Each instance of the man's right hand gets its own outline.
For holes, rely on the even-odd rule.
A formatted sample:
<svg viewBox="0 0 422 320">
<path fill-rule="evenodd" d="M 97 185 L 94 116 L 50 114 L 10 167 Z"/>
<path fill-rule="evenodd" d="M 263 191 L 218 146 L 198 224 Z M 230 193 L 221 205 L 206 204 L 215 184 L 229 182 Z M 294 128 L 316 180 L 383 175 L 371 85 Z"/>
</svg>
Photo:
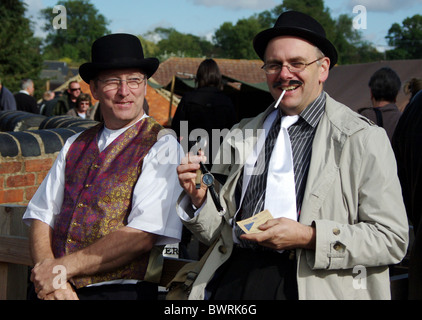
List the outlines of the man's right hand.
<svg viewBox="0 0 422 320">
<path fill-rule="evenodd" d="M 71 285 L 67 282 L 66 284 L 66 288 L 61 288 L 48 295 L 43 299 L 45 300 L 79 300 L 79 299 L 75 291 Z"/>
<path fill-rule="evenodd" d="M 197 176 L 197 172 L 200 168 L 199 162 L 205 162 L 206 158 L 203 152 L 200 152 L 200 154 L 196 156 L 189 153 L 182 159 L 181 164 L 177 168 L 178 176 L 180 185 L 184 190 L 190 197 L 193 205 L 198 208 L 202 206 L 206 198 L 207 188 L 201 181 L 201 185 L 200 189 L 196 189 L 196 185 L 195 180 Z"/>
</svg>

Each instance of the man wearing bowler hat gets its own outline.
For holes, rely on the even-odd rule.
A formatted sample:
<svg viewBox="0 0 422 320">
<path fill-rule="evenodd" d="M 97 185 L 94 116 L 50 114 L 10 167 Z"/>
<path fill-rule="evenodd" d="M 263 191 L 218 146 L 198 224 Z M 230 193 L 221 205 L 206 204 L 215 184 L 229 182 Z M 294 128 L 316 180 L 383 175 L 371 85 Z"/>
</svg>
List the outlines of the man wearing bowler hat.
<svg viewBox="0 0 422 320">
<path fill-rule="evenodd" d="M 208 174 L 204 180 L 211 187 L 195 189 L 194 184 L 199 161 L 205 160 L 202 155 L 184 158 L 178 168 L 180 185 L 185 189 L 178 201 L 178 213 L 186 226 L 202 241 L 211 245 L 211 251 L 189 292 L 189 299 L 390 299 L 390 293 L 388 265 L 400 262 L 406 252 L 408 241 L 408 226 L 393 154 L 385 131 L 333 99 L 324 92 L 323 86 L 331 68 L 337 63 L 337 50 L 326 37 L 323 27 L 310 16 L 294 11 L 288 11 L 281 14 L 273 28 L 260 32 L 254 39 L 254 48 L 264 63 L 262 69 L 266 73 L 268 87 L 275 101 L 266 111 L 252 119 L 243 120 L 231 130 L 220 148 L 220 163 L 215 163 L 211 171 L 215 179 L 213 187 Z M 211 197 L 213 190 L 219 190 L 220 208 L 215 196 Z"/>
<path fill-rule="evenodd" d="M 68 139 L 52 168 L 28 206 L 24 219 L 31 227 L 31 252 L 34 265 L 31 276 L 37 296 L 41 299 L 157 299 L 157 285 L 161 272 L 161 253 L 163 245 L 180 241 L 182 225 L 176 215 L 174 204 L 181 191 L 176 172 L 180 157 L 180 146 L 174 137 L 160 133 L 162 127 L 153 119 L 144 114 L 143 105 L 147 89 L 147 79 L 152 76 L 159 66 L 158 60 L 154 58 L 144 58 L 142 47 L 138 37 L 126 34 L 112 34 L 96 40 L 92 47 L 92 62 L 81 65 L 79 71 L 83 80 L 89 84 L 93 96 L 99 100 L 104 122 Z"/>
</svg>

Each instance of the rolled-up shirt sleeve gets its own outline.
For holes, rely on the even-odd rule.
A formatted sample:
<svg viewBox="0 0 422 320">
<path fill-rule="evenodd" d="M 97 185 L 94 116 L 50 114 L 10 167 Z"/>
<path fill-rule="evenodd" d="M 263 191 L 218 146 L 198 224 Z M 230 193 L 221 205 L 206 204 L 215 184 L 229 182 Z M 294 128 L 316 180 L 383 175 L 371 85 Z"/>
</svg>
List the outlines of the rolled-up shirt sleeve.
<svg viewBox="0 0 422 320">
<path fill-rule="evenodd" d="M 161 245 L 180 242 L 181 236 L 182 224 L 176 212 L 176 202 L 182 190 L 178 180 L 177 167 L 180 163 L 180 158 L 183 152 L 182 148 L 174 137 L 170 135 L 165 135 L 158 140 L 145 158 L 144 161 L 141 175 L 134 189 L 133 202 L 132 210 L 128 218 L 128 226 L 136 229 L 155 234 L 160 236 L 156 244 Z"/>
<path fill-rule="evenodd" d="M 55 217 L 60 213 L 64 195 L 64 176 L 66 161 L 66 155 L 71 145 L 80 134 L 76 134 L 68 139 L 59 154 L 49 172 L 39 187 L 28 205 L 25 213 L 23 217 L 24 224 L 30 225 L 32 220 L 39 220 L 47 224 L 52 228 L 54 228 Z"/>
</svg>

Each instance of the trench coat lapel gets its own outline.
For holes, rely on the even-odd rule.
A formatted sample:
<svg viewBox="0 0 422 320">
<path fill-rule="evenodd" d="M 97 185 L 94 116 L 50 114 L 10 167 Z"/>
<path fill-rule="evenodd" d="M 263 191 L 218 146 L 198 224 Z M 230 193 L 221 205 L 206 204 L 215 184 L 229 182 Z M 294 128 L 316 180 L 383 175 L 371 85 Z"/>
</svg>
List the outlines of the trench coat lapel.
<svg viewBox="0 0 422 320">
<path fill-rule="evenodd" d="M 348 108 L 333 100 L 327 93 L 327 99 L 325 112 L 318 125 L 312 146 L 312 155 L 311 160 L 300 217 L 300 222 L 308 225 L 318 218 L 318 213 L 336 178 L 339 174 L 341 157 L 344 145 L 350 135 L 364 127 L 355 117 L 345 118 L 343 113 L 337 111 L 342 108 Z"/>
</svg>

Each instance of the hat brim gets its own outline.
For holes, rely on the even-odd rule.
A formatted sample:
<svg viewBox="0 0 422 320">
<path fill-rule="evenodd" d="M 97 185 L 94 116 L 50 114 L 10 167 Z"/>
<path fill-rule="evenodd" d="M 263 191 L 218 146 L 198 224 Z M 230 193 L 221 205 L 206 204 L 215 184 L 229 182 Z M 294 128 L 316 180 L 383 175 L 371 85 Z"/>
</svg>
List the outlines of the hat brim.
<svg viewBox="0 0 422 320">
<path fill-rule="evenodd" d="M 334 46 L 329 40 L 314 33 L 306 29 L 285 27 L 273 27 L 275 28 L 268 29 L 261 32 L 254 38 L 253 45 L 256 52 L 260 58 L 264 61 L 264 59 L 266 48 L 270 40 L 277 37 L 284 36 L 293 36 L 305 39 L 319 48 L 323 52 L 325 56 L 329 57 L 330 61 L 330 70 L 337 63 L 338 57 L 337 51 Z"/>
<path fill-rule="evenodd" d="M 122 61 L 114 63 L 91 63 L 91 62 L 83 64 L 79 67 L 79 73 L 81 77 L 85 82 L 89 84 L 91 80 L 95 79 L 101 71 L 109 70 L 114 69 L 139 69 L 143 71 L 147 76 L 148 79 L 155 73 L 159 66 L 159 60 L 155 58 L 147 58 L 136 62 L 132 61 Z"/>
</svg>

